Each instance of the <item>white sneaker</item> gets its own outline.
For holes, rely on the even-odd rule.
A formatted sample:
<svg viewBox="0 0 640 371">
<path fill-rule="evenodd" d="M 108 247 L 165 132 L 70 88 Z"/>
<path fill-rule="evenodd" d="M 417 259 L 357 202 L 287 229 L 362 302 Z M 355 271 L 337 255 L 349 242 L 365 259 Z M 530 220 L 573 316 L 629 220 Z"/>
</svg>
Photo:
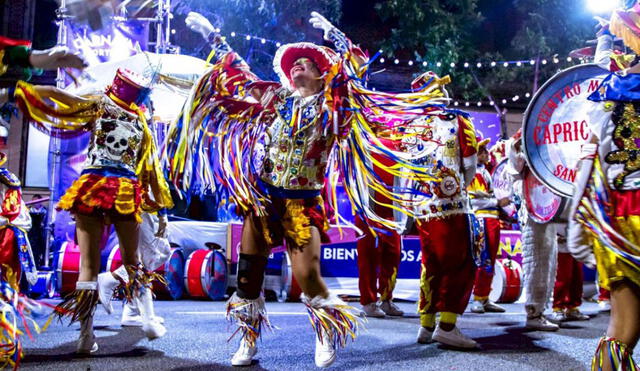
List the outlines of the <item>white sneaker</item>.
<svg viewBox="0 0 640 371">
<path fill-rule="evenodd" d="M 450 331 L 445 331 L 438 325 L 433 334 L 432 338 L 433 340 L 446 345 L 458 348 L 469 349 L 473 349 L 478 347 L 477 342 L 461 333 L 457 326 Z"/>
<path fill-rule="evenodd" d="M 380 310 L 382 310 L 386 315 L 393 316 L 403 316 L 404 312 L 394 303 L 393 304 L 392 300 L 386 300 L 388 301 L 383 301 L 380 306 Z"/>
<path fill-rule="evenodd" d="M 611 305 L 609 300 L 603 300 L 598 302 L 599 310 L 603 312 L 607 312 L 611 311 Z"/>
<path fill-rule="evenodd" d="M 417 337 L 417 343 L 422 344 L 429 344 L 433 342 L 432 336 L 433 337 L 434 332 L 420 325 Z"/>
<path fill-rule="evenodd" d="M 320 368 L 324 368 L 328 367 L 333 364 L 337 357 L 336 352 L 334 345 L 325 331 L 321 331 L 322 335 L 322 340 L 316 335 L 315 360 L 316 366 Z"/>
<path fill-rule="evenodd" d="M 367 304 L 362 306 L 362 310 L 368 318 L 369 317 L 377 318 L 381 318 L 385 317 L 385 312 L 384 312 L 376 305 L 378 304 L 374 302 L 374 303 Z"/>
<path fill-rule="evenodd" d="M 257 353 L 258 350 L 256 345 L 252 347 L 242 338 L 239 348 L 236 352 L 232 358 L 231 362 L 232 366 L 248 366 L 252 364 L 253 359 Z"/>
<path fill-rule="evenodd" d="M 547 320 L 544 316 L 541 315 L 536 317 L 531 318 L 527 318 L 526 323 L 526 328 L 528 329 L 540 331 L 557 331 L 559 328 L 559 326 Z"/>
</svg>

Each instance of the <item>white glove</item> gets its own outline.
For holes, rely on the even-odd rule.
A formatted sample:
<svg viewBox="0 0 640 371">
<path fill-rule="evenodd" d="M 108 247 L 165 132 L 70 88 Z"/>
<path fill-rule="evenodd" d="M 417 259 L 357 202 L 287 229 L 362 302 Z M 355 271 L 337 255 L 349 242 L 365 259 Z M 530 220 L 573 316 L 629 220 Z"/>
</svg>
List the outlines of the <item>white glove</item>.
<svg viewBox="0 0 640 371">
<path fill-rule="evenodd" d="M 311 12 L 311 17 L 309 21 L 313 27 L 324 31 L 324 39 L 330 41 L 329 35 L 332 30 L 336 29 L 326 18 L 317 12 Z"/>
<path fill-rule="evenodd" d="M 29 59 L 30 64 L 35 68 L 40 68 L 46 70 L 53 70 L 57 68 L 72 68 L 82 70 L 89 65 L 80 56 L 73 53 L 66 47 L 55 47 L 45 50 L 32 50 Z"/>
<path fill-rule="evenodd" d="M 158 218 L 158 229 L 155 235 L 157 237 L 163 238 L 167 238 L 167 232 L 168 220 L 166 215 L 160 215 L 159 213 Z"/>
<path fill-rule="evenodd" d="M 195 12 L 189 12 L 187 17 L 185 21 L 186 25 L 193 31 L 201 34 L 206 41 L 209 36 L 215 29 L 212 24 L 203 16 L 199 13 Z"/>
</svg>

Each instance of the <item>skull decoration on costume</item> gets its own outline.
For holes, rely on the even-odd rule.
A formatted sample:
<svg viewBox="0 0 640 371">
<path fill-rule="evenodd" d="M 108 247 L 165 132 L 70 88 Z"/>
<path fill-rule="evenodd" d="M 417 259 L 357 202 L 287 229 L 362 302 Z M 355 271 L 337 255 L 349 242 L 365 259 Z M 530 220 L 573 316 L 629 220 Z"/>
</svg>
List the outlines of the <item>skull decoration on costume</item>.
<svg viewBox="0 0 640 371">
<path fill-rule="evenodd" d="M 96 129 L 89 148 L 88 159 L 88 166 L 93 167 L 106 166 L 122 168 L 131 172 L 135 172 L 136 162 L 142 139 L 142 127 L 136 117 L 123 111 L 116 115 L 111 115 L 107 114 L 96 123 Z M 118 108 L 114 107 L 112 108 L 118 111 Z"/>
</svg>

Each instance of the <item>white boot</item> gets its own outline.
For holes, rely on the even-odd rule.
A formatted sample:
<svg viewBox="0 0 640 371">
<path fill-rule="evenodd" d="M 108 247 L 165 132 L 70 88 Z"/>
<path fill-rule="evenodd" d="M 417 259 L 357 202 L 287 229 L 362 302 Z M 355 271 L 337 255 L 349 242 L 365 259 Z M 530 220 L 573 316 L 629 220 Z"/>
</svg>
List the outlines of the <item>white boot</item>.
<svg viewBox="0 0 640 371">
<path fill-rule="evenodd" d="M 261 294 L 257 299 L 248 299 L 240 298 L 236 291 L 228 300 L 226 304 L 227 318 L 228 320 L 237 324 L 238 328 L 236 332 L 242 335 L 239 348 L 232 358 L 231 362 L 233 366 L 246 366 L 250 365 L 257 352 L 257 341 L 260 337 L 260 333 L 262 329 L 272 329 L 266 311 L 264 298 Z"/>
<path fill-rule="evenodd" d="M 139 296 L 133 299 L 136 301 L 142 318 L 142 329 L 149 340 L 153 340 L 165 335 L 166 331 L 164 325 L 154 320 L 154 312 L 152 290 L 149 288 L 144 287 L 139 289 Z"/>
<path fill-rule="evenodd" d="M 143 327 L 143 321 L 138 308 L 135 301 L 133 302 L 124 304 L 122 313 L 121 322 L 121 326 L 126 327 Z M 154 321 L 164 325 L 164 318 L 156 315 L 152 317 Z"/>
<path fill-rule="evenodd" d="M 80 335 L 77 344 L 77 348 L 76 353 L 81 354 L 87 355 L 96 352 L 98 349 L 98 345 L 95 340 L 95 337 L 93 329 L 93 316 L 89 316 L 83 321 L 81 321 Z"/>
<path fill-rule="evenodd" d="M 322 330 L 320 336 L 316 336 L 315 357 L 315 363 L 317 367 L 321 368 L 325 368 L 331 366 L 335 361 L 337 357 L 336 352 L 336 348 L 330 338 L 325 331 Z"/>
<path fill-rule="evenodd" d="M 93 328 L 93 317 L 95 310 L 95 306 L 88 315 L 86 315 L 84 319 L 80 320 L 81 327 L 80 328 L 80 335 L 78 339 L 76 351 L 79 354 L 87 355 L 97 351 L 98 349 L 98 344 L 96 343 Z M 76 284 L 76 290 L 80 290 L 95 291 L 97 288 L 97 283 L 93 281 L 78 281 Z"/>
<path fill-rule="evenodd" d="M 350 337 L 353 341 L 358 334 L 359 318 L 355 309 L 333 294 L 329 294 L 326 298 L 319 295 L 313 298 L 309 298 L 305 295 L 302 296 L 302 301 L 307 307 L 313 329 L 316 334 L 315 363 L 317 367 L 327 367 L 334 363 L 336 356 L 337 346 L 344 347 Z"/>
<path fill-rule="evenodd" d="M 127 271 L 125 266 L 123 264 L 113 272 L 103 272 L 98 275 L 98 292 L 100 301 L 108 315 L 113 313 L 113 309 L 112 302 L 114 291 L 121 282 L 118 278 L 126 282 L 129 280 Z"/>
<path fill-rule="evenodd" d="M 239 348 L 236 352 L 232 358 L 231 362 L 232 366 L 248 366 L 252 364 L 253 359 L 257 353 L 257 346 L 251 346 L 243 337 L 240 342 Z"/>
<path fill-rule="evenodd" d="M 134 301 L 130 303 L 125 302 L 123 308 L 121 320 L 121 326 L 126 327 L 142 327 L 143 325 L 142 316 L 141 318 L 140 312 L 135 304 L 138 304 Z"/>
</svg>

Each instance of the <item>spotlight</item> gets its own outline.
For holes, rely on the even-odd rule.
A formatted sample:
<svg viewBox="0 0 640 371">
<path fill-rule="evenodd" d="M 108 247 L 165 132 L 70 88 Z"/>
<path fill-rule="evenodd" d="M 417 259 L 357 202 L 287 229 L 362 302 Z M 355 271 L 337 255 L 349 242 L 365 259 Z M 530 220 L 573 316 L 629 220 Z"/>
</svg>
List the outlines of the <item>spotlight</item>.
<svg viewBox="0 0 640 371">
<path fill-rule="evenodd" d="M 586 6 L 588 10 L 595 14 L 606 14 L 610 13 L 621 5 L 619 0 L 586 0 Z"/>
</svg>

